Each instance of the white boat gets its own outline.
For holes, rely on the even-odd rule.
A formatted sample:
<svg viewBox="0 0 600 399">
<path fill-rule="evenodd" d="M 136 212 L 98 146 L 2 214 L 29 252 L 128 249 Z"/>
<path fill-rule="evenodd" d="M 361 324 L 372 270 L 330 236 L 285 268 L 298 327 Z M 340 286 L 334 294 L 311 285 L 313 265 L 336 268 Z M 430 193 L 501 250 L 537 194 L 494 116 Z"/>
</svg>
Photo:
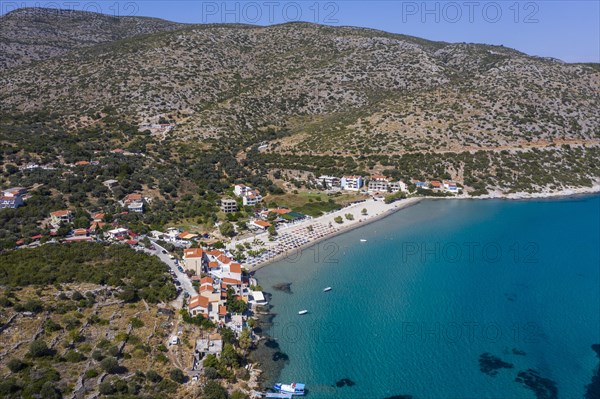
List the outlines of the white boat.
<svg viewBox="0 0 600 399">
<path fill-rule="evenodd" d="M 323 289 L 323 292 L 327 292 L 332 290 L 332 287 L 327 287 Z"/>
<path fill-rule="evenodd" d="M 367 242 L 367 239 L 360 239 L 360 242 Z"/>
<path fill-rule="evenodd" d="M 272 387 L 278 392 L 290 394 L 296 396 L 303 396 L 305 393 L 305 384 L 300 383 L 296 383 L 288 384 L 277 383 Z"/>
<path fill-rule="evenodd" d="M 298 312 L 299 315 L 303 315 L 308 313 L 308 310 L 302 310 Z"/>
</svg>

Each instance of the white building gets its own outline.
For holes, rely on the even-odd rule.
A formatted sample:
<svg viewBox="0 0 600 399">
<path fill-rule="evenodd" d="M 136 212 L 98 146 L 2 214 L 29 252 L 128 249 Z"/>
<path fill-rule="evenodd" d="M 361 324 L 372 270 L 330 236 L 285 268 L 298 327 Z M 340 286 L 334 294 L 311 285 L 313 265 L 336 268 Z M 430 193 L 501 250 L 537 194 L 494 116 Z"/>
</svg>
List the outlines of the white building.
<svg viewBox="0 0 600 399">
<path fill-rule="evenodd" d="M 453 193 L 458 193 L 458 191 L 459 189 L 454 181 L 445 181 L 447 180 L 443 181 L 443 188 L 447 191 Z"/>
<path fill-rule="evenodd" d="M 127 236 L 128 232 L 128 230 L 124 228 L 115 228 L 117 229 L 109 230 L 107 233 L 109 238 L 112 239 L 118 239 Z"/>
<path fill-rule="evenodd" d="M 242 197 L 244 207 L 245 206 L 254 206 L 261 202 L 263 198 L 262 197 L 258 191 L 259 190 L 252 190 L 248 192 Z"/>
<path fill-rule="evenodd" d="M 382 175 L 372 175 L 368 183 L 368 192 L 390 192 L 407 191 L 407 185 L 401 180 L 395 180 Z"/>
<path fill-rule="evenodd" d="M 344 176 L 341 180 L 341 188 L 344 190 L 348 190 L 359 191 L 363 185 L 363 180 L 362 176 Z"/>
<path fill-rule="evenodd" d="M 144 211 L 144 206 L 143 202 L 132 202 L 127 205 L 128 211 L 135 213 L 143 213 Z"/>
<path fill-rule="evenodd" d="M 340 187 L 341 183 L 341 181 L 339 177 L 323 175 L 318 178 L 319 183 L 322 187 L 326 189 L 330 189 L 334 187 Z"/>
<path fill-rule="evenodd" d="M 234 186 L 234 194 L 237 196 L 242 198 L 244 206 L 254 206 L 262 201 L 262 197 L 259 191 L 251 188 L 242 184 L 238 184 Z"/>
<path fill-rule="evenodd" d="M 408 191 L 408 187 L 406 183 L 401 180 L 397 180 L 399 181 L 390 181 L 389 184 L 389 188 L 391 192 L 396 192 L 401 191 L 406 192 Z"/>
<path fill-rule="evenodd" d="M 380 175 L 374 175 L 369 179 L 368 186 L 368 191 L 371 192 L 387 192 L 389 187 L 389 180 L 386 176 Z"/>
</svg>

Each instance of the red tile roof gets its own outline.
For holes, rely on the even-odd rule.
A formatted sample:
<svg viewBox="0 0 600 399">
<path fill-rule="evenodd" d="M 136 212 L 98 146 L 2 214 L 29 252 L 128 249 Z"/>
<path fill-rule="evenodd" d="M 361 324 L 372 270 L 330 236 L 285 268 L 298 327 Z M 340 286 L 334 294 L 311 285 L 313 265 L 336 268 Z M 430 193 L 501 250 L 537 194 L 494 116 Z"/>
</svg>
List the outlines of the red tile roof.
<svg viewBox="0 0 600 399">
<path fill-rule="evenodd" d="M 189 310 L 197 307 L 208 308 L 209 304 L 209 302 L 208 298 L 200 295 L 196 295 L 196 296 L 190 298 L 189 304 L 188 306 Z"/>
<path fill-rule="evenodd" d="M 97 213 L 93 216 L 93 220 L 96 221 L 100 222 L 104 220 L 105 214 L 103 213 Z"/>
<path fill-rule="evenodd" d="M 228 257 L 224 255 L 222 255 L 217 258 L 217 260 L 220 262 L 226 264 L 230 263 L 232 260 Z"/>
<path fill-rule="evenodd" d="M 203 277 L 200 281 L 201 286 L 202 285 L 207 284 L 211 284 L 211 286 L 214 282 L 213 279 L 209 276 L 205 276 L 207 277 Z"/>
<path fill-rule="evenodd" d="M 199 258 L 203 257 L 204 252 L 202 248 L 189 248 L 184 251 L 184 259 L 191 258 Z"/>
<path fill-rule="evenodd" d="M 208 284 L 200 287 L 200 291 L 203 292 L 210 292 L 214 291 L 214 287 L 212 285 L 208 285 Z"/>
<path fill-rule="evenodd" d="M 259 220 L 255 220 L 253 223 L 256 225 L 261 226 L 259 227 L 267 228 L 271 226 L 271 224 L 265 221 Z"/>
<path fill-rule="evenodd" d="M 230 278 L 223 278 L 222 281 L 224 284 L 229 285 L 240 285 L 243 283 L 239 280 L 238 280 Z"/>
<path fill-rule="evenodd" d="M 219 263 L 217 262 L 209 262 L 208 264 L 208 268 L 211 269 L 217 268 L 219 267 Z"/>
<path fill-rule="evenodd" d="M 58 210 L 60 211 L 51 212 L 50 215 L 53 216 L 59 217 L 66 216 L 71 214 L 71 211 L 69 210 Z"/>
<path fill-rule="evenodd" d="M 226 306 L 222 305 L 219 305 L 219 310 L 218 312 L 220 316 L 225 316 L 227 314 L 227 310 Z"/>
<path fill-rule="evenodd" d="M 233 273 L 241 273 L 241 264 L 239 263 L 233 262 L 235 263 L 231 263 L 230 268 L 230 272 Z"/>
</svg>

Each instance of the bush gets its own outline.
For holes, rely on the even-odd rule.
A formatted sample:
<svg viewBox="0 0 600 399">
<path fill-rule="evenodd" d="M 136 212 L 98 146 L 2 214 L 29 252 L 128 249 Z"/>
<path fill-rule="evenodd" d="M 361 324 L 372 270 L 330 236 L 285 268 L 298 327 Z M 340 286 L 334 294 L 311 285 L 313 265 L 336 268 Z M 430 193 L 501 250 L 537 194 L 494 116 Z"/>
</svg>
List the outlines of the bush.
<svg viewBox="0 0 600 399">
<path fill-rule="evenodd" d="M 15 358 L 11 358 L 7 363 L 7 367 L 9 368 L 12 373 L 16 373 L 26 368 L 27 364 L 24 362 L 20 360 Z"/>
<path fill-rule="evenodd" d="M 45 399 L 60 399 L 62 395 L 61 394 L 55 387 L 53 382 L 49 381 L 46 381 L 42 386 L 40 392 L 40 398 Z"/>
<path fill-rule="evenodd" d="M 186 378 L 183 372 L 178 368 L 176 368 L 170 371 L 170 377 L 172 380 L 181 384 L 184 383 Z"/>
<path fill-rule="evenodd" d="M 230 399 L 250 399 L 250 397 L 246 394 L 240 391 L 240 390 L 236 390 L 231 394 Z"/>
<path fill-rule="evenodd" d="M 97 370 L 92 368 L 93 369 L 88 369 L 85 373 L 85 378 L 88 379 L 94 378 L 98 376 L 99 374 Z"/>
<path fill-rule="evenodd" d="M 29 347 L 29 351 L 28 353 L 31 357 L 35 358 L 47 356 L 51 354 L 51 352 L 46 343 L 42 340 L 38 339 L 30 343 Z"/>
<path fill-rule="evenodd" d="M 153 370 L 149 370 L 146 374 L 146 378 L 150 381 L 156 383 L 161 381 L 162 379 L 162 377 L 157 372 Z"/>
<path fill-rule="evenodd" d="M 97 350 L 94 350 L 91 356 L 93 357 L 91 358 L 99 362 L 104 359 L 104 357 L 101 351 Z"/>
<path fill-rule="evenodd" d="M 99 393 L 102 395 L 111 395 L 115 393 L 115 389 L 114 388 L 110 382 L 102 382 L 99 386 Z"/>
<path fill-rule="evenodd" d="M 144 322 L 138 318 L 134 317 L 135 318 L 131 318 L 130 321 L 133 328 L 140 328 L 145 326 Z"/>
<path fill-rule="evenodd" d="M 208 366 L 210 367 L 204 367 L 204 374 L 207 379 L 211 379 L 210 380 L 219 378 L 219 374 L 216 368 Z"/>
<path fill-rule="evenodd" d="M 71 350 L 66 353 L 65 358 L 68 362 L 75 363 L 85 360 L 85 356 L 81 353 L 75 350 Z"/>
<path fill-rule="evenodd" d="M 103 370 L 110 374 L 113 374 L 117 372 L 119 367 L 118 360 L 114 357 L 107 357 L 100 362 L 100 364 Z"/>
<path fill-rule="evenodd" d="M 48 319 L 44 324 L 44 328 L 45 332 L 49 333 L 61 330 L 62 328 L 62 326 L 51 319 Z"/>
<path fill-rule="evenodd" d="M 204 386 L 202 398 L 205 399 L 228 399 L 228 395 L 226 390 L 217 382 L 212 380 L 207 382 L 205 386 Z"/>
<path fill-rule="evenodd" d="M 339 224 L 343 223 L 343 220 L 341 216 L 336 216 L 334 219 L 335 222 Z"/>
</svg>

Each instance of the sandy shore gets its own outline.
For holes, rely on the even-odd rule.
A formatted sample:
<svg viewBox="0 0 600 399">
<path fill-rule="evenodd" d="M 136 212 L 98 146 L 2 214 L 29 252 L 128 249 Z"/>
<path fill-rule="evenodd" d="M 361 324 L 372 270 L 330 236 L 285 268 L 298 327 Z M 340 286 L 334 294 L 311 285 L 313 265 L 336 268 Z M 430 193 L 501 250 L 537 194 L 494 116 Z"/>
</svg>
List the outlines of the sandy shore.
<svg viewBox="0 0 600 399">
<path fill-rule="evenodd" d="M 244 264 L 248 271 L 254 271 L 276 261 L 290 257 L 295 258 L 301 250 L 314 245 L 319 242 L 383 218 L 399 210 L 415 204 L 425 199 L 470 199 L 474 200 L 499 199 L 519 200 L 564 197 L 596 193 L 600 192 L 600 182 L 596 182 L 592 187 L 578 187 L 568 188 L 556 191 L 545 190 L 535 193 L 528 193 L 524 192 L 505 194 L 499 191 L 493 192 L 487 195 L 472 197 L 466 194 L 449 197 L 412 197 L 389 204 L 385 204 L 382 200 L 371 199 L 350 205 L 341 209 L 316 218 L 307 219 L 278 229 L 278 235 L 273 241 L 269 241 L 268 233 L 264 232 L 239 240 L 232 241 L 228 246 L 232 251 L 236 245 L 249 243 L 254 250 L 262 249 L 269 251 L 269 255 L 255 264 Z M 334 219 L 339 216 L 343 218 L 343 223 L 339 224 Z M 351 214 L 353 219 L 348 221 L 346 214 Z M 362 210 L 366 208 L 366 215 Z M 257 245 L 257 240 L 262 243 Z"/>
<path fill-rule="evenodd" d="M 319 242 L 383 218 L 399 210 L 415 204 L 424 199 L 423 197 L 412 197 L 387 204 L 380 200 L 369 199 L 362 202 L 352 204 L 339 210 L 326 214 L 317 218 L 312 218 L 287 226 L 278 229 L 278 234 L 273 241 L 269 241 L 268 233 L 264 232 L 256 235 L 232 242 L 227 248 L 233 249 L 236 245 L 250 243 L 253 249 L 263 248 L 274 253 L 255 265 L 243 264 L 250 271 L 254 271 L 276 261 L 289 257 L 295 257 L 300 250 L 307 248 Z M 343 219 L 343 223 L 337 223 L 334 219 L 339 216 Z M 265 245 L 255 245 L 256 240 L 262 241 Z M 347 214 L 352 214 L 351 221 L 346 218 Z M 289 245 L 285 245 L 284 240 L 292 241 Z M 366 209 L 366 214 L 362 212 Z"/>
</svg>

